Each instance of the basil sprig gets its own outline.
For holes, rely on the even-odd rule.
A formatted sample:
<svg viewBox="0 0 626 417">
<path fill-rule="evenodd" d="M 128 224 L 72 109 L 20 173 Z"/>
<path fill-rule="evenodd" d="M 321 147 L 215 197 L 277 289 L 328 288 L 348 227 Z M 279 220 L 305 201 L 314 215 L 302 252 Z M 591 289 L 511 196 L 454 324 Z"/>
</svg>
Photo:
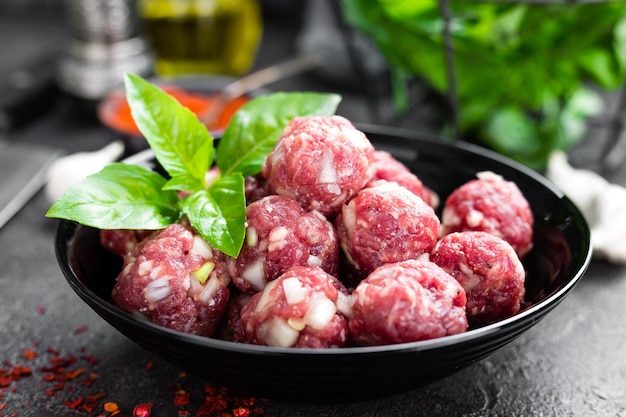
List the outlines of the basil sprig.
<svg viewBox="0 0 626 417">
<path fill-rule="evenodd" d="M 341 99 L 338 94 L 304 93 L 276 93 L 252 99 L 233 116 L 216 150 L 213 138 L 196 115 L 155 85 L 134 74 L 126 74 L 125 81 L 126 94 L 134 120 L 154 153 L 157 160 L 168 174 L 168 179 L 147 168 L 130 164 L 114 163 L 89 176 L 65 192 L 48 210 L 46 217 L 65 219 L 100 229 L 123 229 L 146 230 L 158 229 L 179 221 L 185 214 L 191 224 L 212 246 L 230 256 L 237 257 L 245 239 L 245 176 L 258 174 L 265 159 L 290 120 L 297 116 L 333 115 Z M 215 161 L 220 171 L 220 177 L 207 186 L 205 173 Z M 179 191 L 184 191 L 185 197 L 179 198 Z"/>
</svg>

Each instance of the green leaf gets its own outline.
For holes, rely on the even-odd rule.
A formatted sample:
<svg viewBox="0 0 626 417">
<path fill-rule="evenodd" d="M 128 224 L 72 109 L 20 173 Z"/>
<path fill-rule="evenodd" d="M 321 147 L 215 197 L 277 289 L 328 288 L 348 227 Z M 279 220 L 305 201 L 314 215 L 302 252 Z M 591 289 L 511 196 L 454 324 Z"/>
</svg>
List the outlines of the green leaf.
<svg viewBox="0 0 626 417">
<path fill-rule="evenodd" d="M 283 131 L 291 119 L 296 116 L 326 116 L 334 114 L 341 98 L 338 94 L 304 93 L 275 93 L 270 95 L 257 97 L 247 103 L 233 116 L 218 145 L 216 161 L 222 175 L 227 176 L 234 172 L 240 172 L 244 177 L 259 173 L 265 160 Z"/>
<path fill-rule="evenodd" d="M 171 178 L 164 188 L 172 190 L 199 190 L 206 188 L 205 175 L 213 160 L 214 153 L 213 138 L 202 123 L 200 123 L 196 115 L 158 87 L 138 76 L 131 74 L 126 74 L 125 81 L 126 93 L 133 117 L 139 129 L 145 137 L 159 162 L 168 173 Z"/>
<path fill-rule="evenodd" d="M 582 67 L 586 69 L 601 86 L 606 87 L 612 87 L 617 85 L 624 80 L 620 79 L 615 78 L 620 75 L 613 70 L 614 62 L 610 50 L 603 50 L 599 48 L 595 48 L 586 51 L 579 56 L 579 62 Z"/>
<path fill-rule="evenodd" d="M 47 217 L 70 220 L 89 226 L 102 229 L 158 229 L 179 221 L 181 214 L 177 206 L 178 198 L 177 193 L 173 191 L 163 191 L 162 187 L 166 183 L 166 179 L 149 169 L 140 166 L 118 163 L 114 163 L 105 167 L 99 172 L 91 175 L 69 189 L 52 205 L 46 214 Z"/>
<path fill-rule="evenodd" d="M 182 210 L 187 216 L 192 226 L 213 246 L 229 256 L 237 257 L 242 246 L 245 235 L 246 205 L 244 189 L 244 177 L 239 173 L 234 173 L 228 176 L 223 177 L 214 183 L 206 190 L 196 191 L 181 201 Z"/>
<path fill-rule="evenodd" d="M 523 111 L 513 108 L 507 108 L 494 111 L 487 125 L 485 134 L 491 146 L 500 151 L 509 154 L 528 154 L 536 151 L 536 128 L 533 122 Z"/>
<path fill-rule="evenodd" d="M 626 2 L 611 2 L 566 4 L 562 2 L 541 4 L 530 2 L 481 2 L 459 0 L 449 2 L 451 15 L 450 28 L 453 35 L 453 46 L 459 119 L 463 134 L 481 134 L 477 139 L 516 159 L 523 151 L 525 156 L 543 160 L 553 147 L 565 141 L 555 139 L 561 134 L 580 136 L 582 122 L 566 114 L 561 121 L 563 129 L 559 129 L 558 114 L 562 109 L 560 104 L 555 114 L 546 114 L 546 97 L 554 97 L 559 104 L 566 102 L 580 87 L 594 83 L 605 88 L 615 88 L 622 84 L 626 73 Z M 448 91 L 444 53 L 446 47 L 440 25 L 441 17 L 440 2 L 433 0 L 416 2 L 384 0 L 342 0 L 342 10 L 347 21 L 372 39 L 393 69 L 424 81 L 443 95 Z M 519 115 L 492 113 L 503 109 L 519 109 Z"/>
</svg>

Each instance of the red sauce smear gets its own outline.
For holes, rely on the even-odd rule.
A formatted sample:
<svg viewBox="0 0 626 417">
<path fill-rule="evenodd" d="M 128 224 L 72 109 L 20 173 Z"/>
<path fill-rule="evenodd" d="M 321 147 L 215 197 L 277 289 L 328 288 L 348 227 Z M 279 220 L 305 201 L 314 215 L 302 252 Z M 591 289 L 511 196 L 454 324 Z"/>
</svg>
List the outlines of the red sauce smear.
<svg viewBox="0 0 626 417">
<path fill-rule="evenodd" d="M 113 90 L 101 104 L 98 109 L 98 116 L 102 123 L 114 130 L 130 136 L 142 136 L 132 117 L 130 107 L 126 99 L 124 91 L 119 90 Z M 158 85 L 159 87 L 176 99 L 181 104 L 197 115 L 207 111 L 215 104 L 217 99 L 215 95 L 197 93 L 188 91 L 174 85 L 167 84 Z M 241 107 L 251 99 L 249 97 L 244 96 L 233 99 L 226 104 L 217 118 L 211 125 L 206 127 L 211 131 L 220 131 L 226 128 L 233 114 Z"/>
</svg>

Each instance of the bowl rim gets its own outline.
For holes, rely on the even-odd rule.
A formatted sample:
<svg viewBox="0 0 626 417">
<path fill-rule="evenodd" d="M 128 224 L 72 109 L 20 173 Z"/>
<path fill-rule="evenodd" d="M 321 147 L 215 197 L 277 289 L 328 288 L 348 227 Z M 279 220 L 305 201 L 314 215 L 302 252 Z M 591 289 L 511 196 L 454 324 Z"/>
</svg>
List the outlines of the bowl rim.
<svg viewBox="0 0 626 417">
<path fill-rule="evenodd" d="M 526 319 L 536 315 L 540 316 L 537 321 L 559 303 L 577 284 L 585 273 L 592 260 L 592 252 L 589 226 L 581 212 L 557 186 L 537 172 L 507 157 L 485 148 L 470 143 L 459 141 L 447 141 L 430 134 L 399 128 L 367 124 L 354 124 L 367 134 L 375 134 L 429 142 L 435 142 L 461 149 L 468 152 L 492 159 L 522 173 L 549 190 L 560 200 L 569 206 L 570 210 L 582 221 L 582 231 L 586 238 L 582 248 L 584 254 L 575 271 L 564 283 L 540 301 L 505 319 L 458 334 L 420 341 L 374 346 L 357 346 L 318 349 L 312 348 L 275 347 L 241 343 L 184 333 L 151 323 L 137 318 L 102 298 L 91 289 L 83 284 L 68 262 L 69 256 L 69 245 L 79 227 L 87 227 L 68 220 L 60 220 L 57 228 L 55 247 L 58 262 L 67 281 L 77 294 L 88 304 L 96 304 L 117 319 L 147 331 L 162 334 L 169 339 L 181 339 L 200 347 L 227 351 L 233 353 L 261 355 L 273 354 L 282 355 L 289 354 L 299 357 L 316 356 L 368 355 L 409 352 L 422 352 L 476 341 L 506 330 L 514 330 L 516 326 L 522 326 Z M 147 149 L 129 157 L 134 161 L 140 161 L 153 155 L 151 150 Z"/>
<path fill-rule="evenodd" d="M 60 263 L 62 269 L 71 286 L 81 297 L 97 304 L 119 320 L 129 322 L 134 326 L 143 327 L 147 330 L 165 334 L 169 338 L 186 340 L 200 346 L 250 354 L 283 354 L 287 353 L 301 356 L 316 355 L 373 354 L 408 351 L 425 351 L 449 346 L 484 338 L 499 331 L 514 327 L 528 317 L 557 305 L 578 283 L 586 271 L 591 259 L 591 253 L 589 250 L 583 263 L 578 270 L 564 285 L 541 301 L 508 318 L 458 334 L 441 337 L 433 339 L 386 345 L 315 349 L 316 348 L 285 348 L 241 343 L 184 333 L 163 327 L 137 318 L 125 311 L 105 300 L 88 287 L 82 284 L 70 266 L 64 262 Z M 86 227 L 63 219 L 59 224 L 57 236 L 57 250 L 60 257 L 68 258 L 66 235 L 67 231 L 79 227 Z"/>
</svg>

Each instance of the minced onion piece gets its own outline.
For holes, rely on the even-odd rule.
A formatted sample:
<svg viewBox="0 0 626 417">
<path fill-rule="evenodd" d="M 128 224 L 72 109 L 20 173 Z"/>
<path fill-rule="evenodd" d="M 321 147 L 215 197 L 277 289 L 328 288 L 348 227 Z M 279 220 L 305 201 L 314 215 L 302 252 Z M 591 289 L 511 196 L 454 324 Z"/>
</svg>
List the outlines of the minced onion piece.
<svg viewBox="0 0 626 417">
<path fill-rule="evenodd" d="M 333 302 L 324 295 L 320 293 L 315 293 L 311 296 L 309 307 L 304 317 L 305 323 L 313 328 L 317 330 L 321 330 L 329 324 L 337 311 L 337 308 L 334 302 Z"/>
<path fill-rule="evenodd" d="M 270 300 L 270 293 L 274 287 L 279 282 L 276 280 L 272 280 L 274 281 L 270 281 L 262 292 L 262 294 L 255 308 L 255 311 L 259 312 L 265 309 L 268 304 Z"/>
<path fill-rule="evenodd" d="M 287 242 L 286 237 L 288 236 L 289 232 L 287 228 L 283 226 L 279 226 L 272 229 L 269 234 L 268 237 L 270 243 L 268 247 L 268 251 L 279 250 L 283 248 Z"/>
<path fill-rule="evenodd" d="M 201 236 L 194 235 L 192 248 L 188 252 L 192 254 L 196 254 L 206 259 L 211 259 L 213 256 L 213 252 L 211 247 L 208 242 L 206 242 Z"/>
<path fill-rule="evenodd" d="M 305 300 L 308 293 L 307 289 L 303 287 L 301 283 L 297 277 L 283 279 L 282 283 L 284 294 L 288 304 L 293 305 Z"/>
<path fill-rule="evenodd" d="M 140 275 L 147 275 L 152 270 L 153 266 L 153 261 L 151 260 L 147 260 L 142 262 L 138 265 L 137 273 Z"/>
<path fill-rule="evenodd" d="M 353 312 L 351 300 L 350 296 L 343 293 L 339 291 L 336 303 L 337 310 L 347 317 L 351 317 Z"/>
<path fill-rule="evenodd" d="M 268 329 L 265 335 L 264 341 L 271 346 L 286 347 L 290 347 L 296 344 L 300 333 L 289 325 L 285 320 L 278 318 L 274 318 L 268 325 Z"/>
<path fill-rule="evenodd" d="M 316 256 L 310 254 L 307 259 L 307 265 L 311 266 L 322 267 L 323 263 L 322 259 Z"/>
<path fill-rule="evenodd" d="M 254 262 L 246 267 L 246 268 L 242 273 L 242 278 L 246 281 L 251 284 L 253 288 L 257 291 L 262 291 L 266 284 L 264 277 L 264 263 L 262 259 L 259 259 Z"/>
<path fill-rule="evenodd" d="M 150 303 L 155 303 L 167 297 L 171 293 L 170 280 L 170 276 L 163 276 L 152 281 L 147 284 L 143 291 L 144 298 Z"/>
<path fill-rule="evenodd" d="M 199 294 L 198 299 L 201 302 L 205 304 L 210 303 L 213 299 L 220 287 L 220 282 L 217 277 L 213 276 L 207 283 L 204 287 L 201 293 Z"/>
<path fill-rule="evenodd" d="M 332 151 L 328 150 L 323 154 L 322 160 L 320 164 L 320 168 L 317 179 L 317 182 L 323 184 L 336 184 L 337 180 L 337 173 L 333 163 L 333 156 Z"/>
</svg>

